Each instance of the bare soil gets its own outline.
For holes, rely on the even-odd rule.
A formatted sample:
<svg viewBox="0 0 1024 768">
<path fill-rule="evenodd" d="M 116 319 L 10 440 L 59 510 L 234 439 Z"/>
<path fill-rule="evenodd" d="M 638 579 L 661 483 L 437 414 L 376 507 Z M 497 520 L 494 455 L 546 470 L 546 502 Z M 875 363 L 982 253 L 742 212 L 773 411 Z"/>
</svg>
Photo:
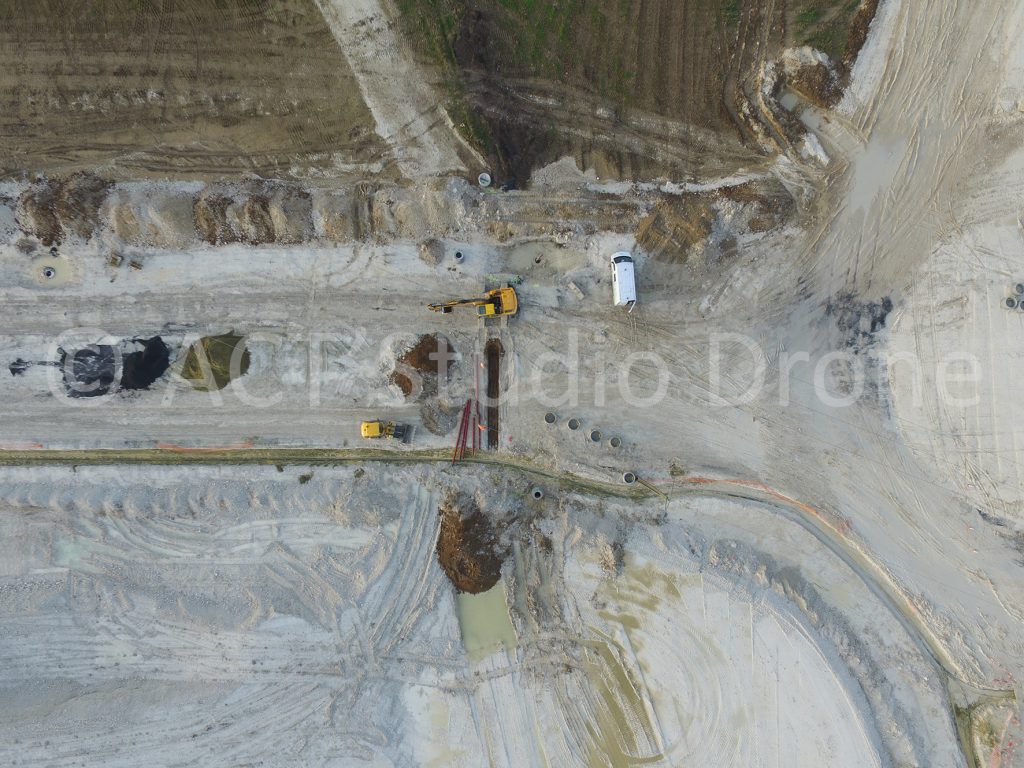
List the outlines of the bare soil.
<svg viewBox="0 0 1024 768">
<path fill-rule="evenodd" d="M 507 554 L 499 542 L 499 533 L 492 522 L 480 509 L 477 503 L 468 495 L 451 493 L 440 506 L 441 526 L 436 548 L 439 563 L 452 584 L 460 591 L 474 594 L 487 591 L 497 583 L 501 576 L 501 566 Z"/>
<path fill-rule="evenodd" d="M 17 221 L 24 234 L 38 239 L 43 245 L 50 246 L 61 243 L 67 236 L 76 236 L 85 240 L 90 239 L 100 222 L 100 210 L 112 186 L 111 182 L 88 172 L 78 172 L 65 179 L 60 178 L 38 179 L 19 197 L 17 209 Z"/>
<path fill-rule="evenodd" d="M 133 0 L 9 0 L 0 5 L 0 176 L 17 177 L 33 172 L 60 174 L 101 167 L 110 178 L 210 178 L 247 173 L 279 177 L 303 176 L 313 169 L 333 169 L 338 161 L 355 165 L 381 159 L 385 151 L 350 67 L 313 0 L 173 0 L 158 3 Z"/>
<path fill-rule="evenodd" d="M 440 374 L 443 368 L 445 381 L 450 377 L 454 361 L 445 362 L 452 355 L 454 348 L 446 337 L 439 334 L 426 334 L 419 337 L 414 345 L 397 359 L 395 370 L 391 373 L 389 381 L 398 387 L 407 398 L 412 397 L 425 398 L 437 393 Z M 414 377 L 420 380 L 420 391 L 416 392 Z"/>
<path fill-rule="evenodd" d="M 399 0 L 407 33 L 422 55 L 446 66 L 450 110 L 463 134 L 491 159 L 499 184 L 523 187 L 534 169 L 569 154 L 581 168 L 594 168 L 600 177 L 636 179 L 718 172 L 749 165 L 763 151 L 744 122 L 755 72 L 789 45 L 815 45 L 838 62 L 852 62 L 863 43 L 878 0 L 798 0 L 789 4 L 758 0 L 570 0 L 558 4 L 518 0 Z"/>
</svg>

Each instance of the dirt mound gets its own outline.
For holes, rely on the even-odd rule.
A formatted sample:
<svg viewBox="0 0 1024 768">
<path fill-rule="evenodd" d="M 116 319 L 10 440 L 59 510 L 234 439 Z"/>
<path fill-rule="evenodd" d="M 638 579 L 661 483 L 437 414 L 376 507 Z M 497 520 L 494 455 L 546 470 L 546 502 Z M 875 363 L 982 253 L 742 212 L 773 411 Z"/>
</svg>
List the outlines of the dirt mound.
<svg viewBox="0 0 1024 768">
<path fill-rule="evenodd" d="M 782 225 L 794 214 L 796 207 L 793 197 L 779 181 L 763 181 L 746 183 L 719 189 L 717 195 L 718 199 L 742 204 L 749 216 L 747 226 L 751 232 L 765 232 Z"/>
<path fill-rule="evenodd" d="M 16 219 L 20 228 L 25 234 L 36 238 L 46 246 L 58 245 L 63 239 L 63 233 L 57 213 L 58 184 L 50 180 L 43 180 L 33 184 L 19 196 L 16 211 Z"/>
<path fill-rule="evenodd" d="M 107 210 L 107 226 L 114 236 L 124 244 L 169 248 L 185 248 L 195 243 L 197 228 L 194 213 L 193 195 L 157 189 L 148 189 L 143 197 L 124 189 L 114 189 Z"/>
<path fill-rule="evenodd" d="M 251 360 L 249 351 L 242 336 L 230 333 L 204 337 L 191 345 L 185 355 L 180 375 L 200 391 L 220 390 L 229 384 L 231 380 L 248 372 Z"/>
<path fill-rule="evenodd" d="M 388 381 L 398 387 L 407 398 L 412 397 L 422 399 L 437 394 L 440 380 L 447 382 L 451 375 L 451 370 L 454 365 L 454 348 L 446 337 L 439 334 L 426 334 L 419 337 L 415 344 L 398 358 Z"/>
<path fill-rule="evenodd" d="M 120 385 L 122 389 L 132 390 L 147 389 L 168 370 L 170 362 L 170 350 L 161 337 L 157 336 L 147 339 L 132 339 L 131 346 L 136 348 L 123 354 L 122 370 Z"/>
<path fill-rule="evenodd" d="M 842 63 L 848 69 L 852 66 L 867 39 L 871 24 L 876 15 L 880 0 L 862 0 L 853 17 L 847 38 Z"/>
<path fill-rule="evenodd" d="M 420 243 L 418 247 L 418 255 L 421 260 L 430 266 L 436 266 L 440 264 L 445 252 L 445 248 L 443 243 L 436 239 L 429 239 Z"/>
<path fill-rule="evenodd" d="M 639 225 L 636 234 L 637 244 L 649 253 L 654 260 L 670 263 L 680 263 L 686 260 L 692 247 L 706 239 L 711 233 L 715 216 L 708 198 L 694 196 L 665 198 L 654 209 Z"/>
<path fill-rule="evenodd" d="M 441 402 L 435 398 L 430 398 L 422 403 L 420 409 L 420 416 L 424 427 L 433 434 L 443 436 L 450 434 L 458 425 L 462 411 L 461 407 L 457 405 L 449 405 Z"/>
<path fill-rule="evenodd" d="M 476 593 L 485 592 L 495 585 L 501 577 L 501 568 L 507 553 L 499 543 L 499 534 L 491 520 L 483 514 L 476 502 L 470 496 L 453 494 L 448 496 L 440 507 L 441 526 L 436 548 L 439 563 L 449 579 L 460 592 Z"/>
<path fill-rule="evenodd" d="M 196 197 L 193 208 L 193 217 L 197 233 L 202 240 L 213 245 L 241 242 L 252 245 L 271 243 L 295 244 L 309 240 L 313 235 L 312 212 L 312 199 L 309 193 L 299 187 L 275 182 L 235 188 L 219 185 L 208 186 Z"/>
<path fill-rule="evenodd" d="M 85 240 L 90 239 L 98 226 L 100 210 L 113 186 L 111 182 L 86 172 L 79 172 L 74 174 L 60 184 L 56 200 L 56 213 L 66 233 L 76 235 Z"/>
<path fill-rule="evenodd" d="M 233 204 L 231 198 L 219 193 L 205 191 L 196 198 L 193 209 L 193 216 L 196 230 L 200 238 L 210 244 L 217 245 L 239 241 L 232 229 L 227 222 L 227 210 Z"/>
<path fill-rule="evenodd" d="M 66 179 L 53 178 L 37 181 L 21 194 L 17 203 L 16 219 L 23 233 L 38 238 L 46 247 L 58 244 L 69 234 L 87 240 L 91 238 L 99 224 L 100 211 L 112 186 L 111 182 L 89 173 L 79 172 Z"/>
</svg>

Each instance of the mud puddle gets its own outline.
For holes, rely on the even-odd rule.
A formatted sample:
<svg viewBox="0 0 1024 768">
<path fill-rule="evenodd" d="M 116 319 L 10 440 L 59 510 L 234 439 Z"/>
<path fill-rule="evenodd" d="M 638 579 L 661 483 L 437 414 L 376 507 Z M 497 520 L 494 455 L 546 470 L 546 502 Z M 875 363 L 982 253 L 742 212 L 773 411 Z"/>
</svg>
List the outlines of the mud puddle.
<svg viewBox="0 0 1024 768">
<path fill-rule="evenodd" d="M 503 648 L 511 653 L 517 648 L 517 636 L 510 617 L 504 584 L 500 582 L 487 591 L 476 594 L 460 593 L 457 597 L 457 608 L 463 644 L 468 656 L 477 661 L 492 652 Z"/>
</svg>

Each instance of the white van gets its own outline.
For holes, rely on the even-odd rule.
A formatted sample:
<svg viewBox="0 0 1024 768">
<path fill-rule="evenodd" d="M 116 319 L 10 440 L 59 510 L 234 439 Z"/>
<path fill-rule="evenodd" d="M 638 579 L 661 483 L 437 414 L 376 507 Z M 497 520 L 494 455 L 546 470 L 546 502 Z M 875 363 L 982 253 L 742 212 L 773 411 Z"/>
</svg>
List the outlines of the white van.
<svg viewBox="0 0 1024 768">
<path fill-rule="evenodd" d="M 629 252 L 616 252 L 611 257 L 614 304 L 618 306 L 625 306 L 631 312 L 636 302 L 636 290 L 634 270 L 634 260 Z"/>
</svg>

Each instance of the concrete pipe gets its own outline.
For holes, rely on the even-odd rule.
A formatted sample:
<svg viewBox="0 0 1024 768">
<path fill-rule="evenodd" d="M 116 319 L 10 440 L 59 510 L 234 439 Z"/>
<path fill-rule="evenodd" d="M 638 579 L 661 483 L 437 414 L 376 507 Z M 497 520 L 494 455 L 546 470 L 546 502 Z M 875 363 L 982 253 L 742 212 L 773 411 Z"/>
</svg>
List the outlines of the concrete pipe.
<svg viewBox="0 0 1024 768">
<path fill-rule="evenodd" d="M 574 418 L 570 418 L 567 422 L 568 429 L 573 431 L 578 430 L 581 425 L 579 419 Z"/>
<path fill-rule="evenodd" d="M 555 423 L 556 419 L 555 413 L 547 412 L 544 417 L 545 422 L 550 425 Z"/>
<path fill-rule="evenodd" d="M 629 485 L 634 484 L 638 479 L 636 474 L 632 472 L 625 472 L 622 477 L 623 477 L 623 482 Z"/>
<path fill-rule="evenodd" d="M 541 500 L 544 496 L 544 492 L 542 488 L 538 487 L 534 487 L 531 492 L 531 495 L 534 500 Z"/>
<path fill-rule="evenodd" d="M 456 262 L 460 262 L 461 263 L 464 259 L 464 253 L 461 251 L 456 251 L 454 255 L 454 258 Z"/>
<path fill-rule="evenodd" d="M 1007 297 L 1005 300 L 1005 306 L 1009 309 L 1016 309 L 1018 306 L 1018 299 L 1013 297 Z"/>
<path fill-rule="evenodd" d="M 621 438 L 617 437 L 611 437 L 608 442 L 610 448 L 616 449 L 621 446 Z"/>
<path fill-rule="evenodd" d="M 602 440 L 602 433 L 596 429 L 591 431 L 590 438 L 592 442 L 597 443 Z"/>
</svg>

